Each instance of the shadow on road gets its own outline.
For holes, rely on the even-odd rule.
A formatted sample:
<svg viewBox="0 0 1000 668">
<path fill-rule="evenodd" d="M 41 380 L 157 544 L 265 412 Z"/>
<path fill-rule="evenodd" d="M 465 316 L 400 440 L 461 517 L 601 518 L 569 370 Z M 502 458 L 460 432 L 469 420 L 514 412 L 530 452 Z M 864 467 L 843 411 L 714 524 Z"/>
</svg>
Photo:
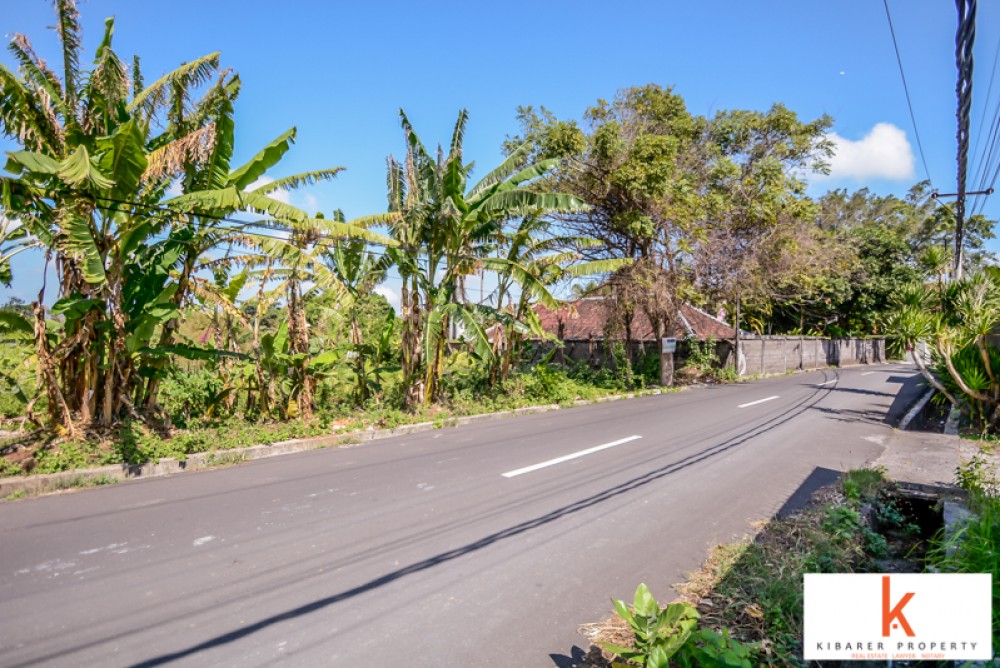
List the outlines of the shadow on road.
<svg viewBox="0 0 1000 668">
<path fill-rule="evenodd" d="M 781 519 L 798 512 L 807 506 L 815 492 L 822 488 L 836 483 L 842 475 L 840 471 L 816 466 L 776 513 L 775 517 Z"/>
<path fill-rule="evenodd" d="M 813 407 L 813 410 L 821 412 L 829 416 L 830 419 L 845 422 L 861 422 L 869 424 L 878 425 L 889 423 L 884 412 L 877 410 L 851 409 L 839 409 L 824 407 Z"/>
<path fill-rule="evenodd" d="M 775 514 L 772 520 L 780 520 L 785 519 L 807 507 L 816 491 L 837 483 L 843 475 L 841 471 L 820 467 L 815 467 Z M 568 654 L 549 654 L 554 668 L 579 668 L 584 665 L 584 660 L 594 652 L 600 653 L 596 645 L 591 645 L 590 649 L 586 650 L 578 646 L 573 646 Z M 605 664 L 592 662 L 592 666 Z M 766 526 L 762 534 L 768 530 Z"/>
<path fill-rule="evenodd" d="M 577 646 L 573 646 L 570 651 L 570 655 L 558 654 L 550 654 L 549 656 L 552 661 L 555 668 L 579 668 L 590 653 Z"/>
<path fill-rule="evenodd" d="M 792 420 L 829 394 L 829 388 L 823 388 L 777 415 L 720 443 L 636 477 L 631 480 L 556 509 L 548 513 L 490 534 L 476 541 L 411 564 L 341 592 L 271 616 L 181 650 L 152 658 L 134 665 L 143 668 L 162 665 L 234 642 L 277 624 L 301 617 L 387 585 L 410 575 L 427 570 L 537 528 L 650 484 L 667 476 L 731 450 Z"/>
</svg>

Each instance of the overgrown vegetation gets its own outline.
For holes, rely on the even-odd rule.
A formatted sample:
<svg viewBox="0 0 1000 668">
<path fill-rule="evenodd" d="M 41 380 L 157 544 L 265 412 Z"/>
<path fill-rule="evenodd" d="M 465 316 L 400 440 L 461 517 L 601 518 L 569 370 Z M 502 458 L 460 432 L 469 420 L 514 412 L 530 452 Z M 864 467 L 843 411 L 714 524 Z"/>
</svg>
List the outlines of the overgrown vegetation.
<svg viewBox="0 0 1000 668">
<path fill-rule="evenodd" d="M 968 506 L 973 515 L 951 536 L 939 536 L 928 555 L 930 565 L 942 572 L 967 573 L 991 573 L 993 586 L 992 595 L 992 641 L 995 657 L 1000 655 L 1000 488 L 996 469 L 983 454 L 979 454 L 958 467 L 957 474 L 957 483 L 969 493 Z"/>
<path fill-rule="evenodd" d="M 723 366 L 716 353 L 716 340 L 711 337 L 704 341 L 693 340 L 687 341 L 687 355 L 684 366 L 680 370 L 680 375 L 698 379 L 704 379 L 717 382 L 735 382 L 739 377 L 735 367 L 729 365 Z"/>
<path fill-rule="evenodd" d="M 995 434 L 1000 428 L 1000 353 L 990 341 L 991 334 L 1000 324 L 1000 272 L 995 268 L 987 268 L 963 279 L 933 284 L 913 283 L 896 295 L 896 307 L 889 322 L 889 332 L 909 349 L 913 360 L 927 380 L 950 404 L 954 406 L 983 434 Z M 927 344 L 931 358 L 929 364 L 920 348 Z"/>
<path fill-rule="evenodd" d="M 861 572 L 880 569 L 880 560 L 888 556 L 889 548 L 885 537 L 873 529 L 871 517 L 865 515 L 869 508 L 881 508 L 891 503 L 886 493 L 887 485 L 880 472 L 872 470 L 847 472 L 837 489 L 828 489 L 816 504 L 796 515 L 771 521 L 753 541 L 715 554 L 710 561 L 711 576 L 718 578 L 706 596 L 714 605 L 706 614 L 713 622 L 731 628 L 737 637 L 760 643 L 760 664 L 779 665 L 801 663 L 802 613 L 802 576 L 806 573 Z M 893 550 L 905 554 L 912 551 L 913 540 Z"/>
<path fill-rule="evenodd" d="M 475 178 L 463 145 L 469 114 L 460 111 L 451 136 L 437 152 L 426 146 L 401 110 L 402 158 L 388 158 L 387 211 L 348 220 L 342 211 L 312 212 L 288 204 L 282 193 L 335 178 L 342 167 L 324 167 L 293 175 L 274 175 L 296 138 L 295 127 L 280 133 L 242 165 L 234 166 L 239 80 L 215 52 L 189 61 L 151 83 L 145 80 L 140 58 L 124 59 L 114 49 L 114 20 L 109 19 L 92 58 L 86 58 L 76 2 L 55 0 L 62 71 L 41 60 L 26 35 L 15 34 L 9 46 L 17 71 L 0 65 L 0 134 L 16 144 L 0 177 L 0 283 L 12 285 L 11 257 L 29 252 L 54 273 L 30 305 L 11 300 L 0 312 L 0 415 L 4 428 L 37 429 L 35 455 L 6 451 L 0 471 L 46 470 L 96 461 L 127 461 L 199 451 L 187 434 L 219 423 L 235 435 L 263 429 L 315 432 L 337 419 L 411 420 L 422 414 L 566 402 L 658 383 L 658 355 L 629 360 L 635 314 L 646 313 L 657 337 L 678 329 L 678 305 L 695 302 L 759 332 L 880 333 L 890 295 L 906 281 L 940 279 L 940 247 L 952 224 L 920 184 L 904 199 L 834 192 L 816 202 L 805 195 L 802 174 L 827 167 L 829 117 L 805 120 L 778 103 L 766 111 L 724 110 L 708 118 L 692 114 L 675 91 L 654 84 L 626 89 L 586 110 L 587 128 L 528 107 L 519 110 L 520 134 L 504 142 L 505 161 Z M 554 306 L 583 283 L 612 301 L 604 368 L 528 362 L 534 343 L 555 338 L 541 327 L 536 305 Z M 974 373 L 958 374 L 972 391 L 964 409 L 994 425 L 994 368 L 987 364 L 988 392 Z M 692 342 L 687 374 L 727 382 L 737 375 L 714 360 L 711 343 Z M 981 262 L 992 221 L 974 217 L 966 225 L 970 262 Z M 392 272 L 400 278 L 398 314 L 378 290 Z M 480 299 L 469 297 L 478 277 Z"/>
<path fill-rule="evenodd" d="M 617 617 L 597 626 L 596 640 L 616 655 L 632 661 L 640 650 L 649 657 L 652 645 L 664 645 L 668 662 L 647 665 L 699 665 L 669 651 L 678 651 L 687 630 L 694 639 L 702 632 L 713 655 L 703 665 L 757 665 L 802 666 L 803 573 L 921 571 L 923 557 L 935 527 L 917 526 L 912 510 L 898 497 L 879 469 L 864 469 L 847 472 L 838 485 L 817 491 L 810 506 L 794 515 L 768 522 L 751 541 L 715 547 L 704 567 L 678 588 L 684 597 L 654 616 L 644 593 L 638 592 L 632 612 L 616 601 Z M 592 658 L 591 665 L 607 665 L 604 659 Z"/>
<path fill-rule="evenodd" d="M 441 400 L 433 406 L 406 410 L 373 400 L 360 407 L 351 403 L 330 402 L 310 420 L 260 421 L 241 415 L 219 415 L 205 407 L 217 405 L 220 383 L 211 373 L 183 374 L 164 383 L 163 390 L 176 427 L 169 434 L 150 428 L 140 420 L 123 421 L 116 430 L 99 439 L 60 439 L 44 430 L 14 435 L 0 442 L 0 476 L 48 473 L 112 464 L 142 464 L 167 457 L 182 460 L 194 453 L 213 452 L 333 433 L 350 433 L 369 428 L 394 428 L 402 425 L 431 421 L 440 426 L 449 426 L 455 417 L 547 404 L 570 405 L 579 400 L 591 400 L 637 388 L 625 386 L 611 374 L 596 373 L 584 365 L 570 370 L 558 365 L 542 364 L 512 373 L 495 394 L 485 394 L 489 379 L 477 365 L 457 359 L 445 376 Z M 351 378 L 325 378 L 316 390 L 319 397 L 336 394 L 336 387 L 351 388 Z M 237 459 L 220 454 L 213 463 L 238 463 Z M 401 382 L 397 372 L 388 391 L 396 392 Z"/>
<path fill-rule="evenodd" d="M 807 508 L 788 517 L 769 521 L 751 541 L 715 547 L 704 567 L 678 588 L 684 596 L 661 610 L 644 586 L 639 587 L 631 610 L 622 601 L 615 601 L 617 616 L 596 626 L 595 640 L 607 652 L 588 655 L 588 665 L 607 666 L 610 653 L 626 661 L 622 666 L 749 665 L 801 666 L 802 651 L 803 574 L 810 573 L 883 572 L 993 573 L 993 647 L 1000 639 L 1000 498 L 996 469 L 983 454 L 958 467 L 957 483 L 968 492 L 969 520 L 947 536 L 931 500 L 902 496 L 877 468 L 848 471 L 837 485 L 819 490 Z M 700 654 L 703 663 L 690 663 L 689 651 L 709 649 L 710 654 Z"/>
</svg>

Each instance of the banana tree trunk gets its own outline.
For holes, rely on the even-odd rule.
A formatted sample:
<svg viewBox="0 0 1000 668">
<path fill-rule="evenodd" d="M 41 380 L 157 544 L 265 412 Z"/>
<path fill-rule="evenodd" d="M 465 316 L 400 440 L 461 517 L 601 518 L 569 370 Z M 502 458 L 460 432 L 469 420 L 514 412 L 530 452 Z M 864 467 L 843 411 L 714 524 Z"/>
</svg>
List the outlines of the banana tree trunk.
<svg viewBox="0 0 1000 668">
<path fill-rule="evenodd" d="M 71 412 L 59 384 L 54 361 L 48 344 L 45 317 L 40 295 L 39 302 L 33 303 L 35 347 L 38 361 L 37 372 L 40 382 L 45 388 L 49 406 L 49 413 L 54 422 L 63 428 L 71 438 L 76 435 Z"/>
<path fill-rule="evenodd" d="M 365 404 L 369 398 L 367 378 L 365 372 L 365 357 L 361 350 L 364 344 L 362 331 L 357 321 L 357 310 L 355 305 L 352 304 L 350 320 L 350 339 L 355 355 L 354 363 L 357 386 L 357 395 L 359 404 Z"/>
<path fill-rule="evenodd" d="M 104 377 L 103 398 L 99 426 L 107 428 L 111 426 L 117 416 L 129 403 L 129 389 L 131 370 L 131 361 L 125 348 L 126 328 L 126 318 L 121 306 L 121 268 L 117 266 L 109 277 L 110 291 L 110 307 L 109 312 L 113 336 L 109 337 L 107 371 Z"/>
<path fill-rule="evenodd" d="M 424 399 L 424 404 L 430 406 L 438 400 L 440 392 L 440 380 L 442 373 L 444 355 L 448 340 L 450 320 L 447 316 L 442 316 L 437 337 L 431 353 L 431 359 L 426 360 L 427 366 L 425 378 Z"/>
<path fill-rule="evenodd" d="M 289 347 L 292 354 L 308 354 L 309 350 L 308 337 L 308 323 L 305 318 L 301 295 L 300 282 L 295 274 L 295 267 L 288 281 L 288 298 L 287 303 L 289 327 L 288 332 Z M 307 359 L 299 369 L 301 385 L 298 398 L 299 412 L 304 421 L 309 422 L 313 416 L 312 409 L 313 385 L 315 381 L 308 369 Z"/>
<path fill-rule="evenodd" d="M 419 293 L 415 285 L 404 282 L 401 299 L 401 307 L 403 311 L 403 323 L 401 337 L 403 381 L 405 385 L 404 402 L 407 406 L 413 406 L 424 402 L 425 390 L 422 374 L 421 332 L 422 316 L 419 300 Z"/>
</svg>

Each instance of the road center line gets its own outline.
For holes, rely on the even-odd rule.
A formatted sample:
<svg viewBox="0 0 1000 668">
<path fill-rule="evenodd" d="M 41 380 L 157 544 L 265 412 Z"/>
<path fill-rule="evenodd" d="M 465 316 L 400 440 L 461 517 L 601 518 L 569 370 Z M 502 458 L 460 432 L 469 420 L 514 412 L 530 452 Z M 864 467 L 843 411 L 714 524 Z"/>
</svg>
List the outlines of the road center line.
<svg viewBox="0 0 1000 668">
<path fill-rule="evenodd" d="M 860 374 L 863 376 L 871 375 L 875 373 L 877 373 L 873 371 L 869 371 L 871 372 L 867 372 Z"/>
<path fill-rule="evenodd" d="M 743 408 L 759 404 L 779 398 L 778 394 L 770 397 L 739 405 L 738 404 L 738 408 Z"/>
<path fill-rule="evenodd" d="M 836 383 L 838 379 L 834 379 L 822 383 L 818 383 L 817 382 L 816 387 L 820 387 L 834 383 Z"/>
<path fill-rule="evenodd" d="M 584 456 L 642 438 L 640 435 L 633 435 L 625 438 L 584 450 L 567 455 L 542 462 L 537 464 L 507 472 L 502 474 L 503 477 L 510 478 L 557 464 Z"/>
</svg>

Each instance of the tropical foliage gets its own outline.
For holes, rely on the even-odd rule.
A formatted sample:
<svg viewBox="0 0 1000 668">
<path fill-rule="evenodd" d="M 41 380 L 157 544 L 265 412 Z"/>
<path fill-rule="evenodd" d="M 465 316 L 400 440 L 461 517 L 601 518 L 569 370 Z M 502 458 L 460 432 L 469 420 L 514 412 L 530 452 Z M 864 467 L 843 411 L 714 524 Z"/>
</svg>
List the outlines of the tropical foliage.
<svg viewBox="0 0 1000 668">
<path fill-rule="evenodd" d="M 228 251 L 221 260 L 211 254 L 217 249 L 239 247 L 249 252 L 243 264 L 287 267 L 292 355 L 303 354 L 295 301 L 310 234 L 377 236 L 358 226 L 314 219 L 270 196 L 278 188 L 292 188 L 335 176 L 337 169 L 285 177 L 255 189 L 253 184 L 278 162 L 296 136 L 294 128 L 281 135 L 239 168 L 230 168 L 234 145 L 233 101 L 239 90 L 239 78 L 218 70 L 218 54 L 198 58 L 145 86 L 137 58 L 129 71 L 112 48 L 114 21 L 109 19 L 89 72 L 80 68 L 82 40 L 75 3 L 67 0 L 56 3 L 64 68 L 61 78 L 36 56 L 26 36 L 16 34 L 9 47 L 21 66 L 20 76 L 0 66 L 3 100 L 0 110 L 0 131 L 19 142 L 23 149 L 8 153 L 7 176 L 1 179 L 3 209 L 13 213 L 19 224 L 5 226 L 0 255 L 7 276 L 12 255 L 35 246 L 55 268 L 57 300 L 47 313 L 44 284 L 30 319 L 10 314 L 20 331 L 33 330 L 38 368 L 51 422 L 68 435 L 87 428 L 107 428 L 123 417 L 156 410 L 156 390 L 172 357 L 206 360 L 239 353 L 176 342 L 177 320 L 194 295 L 208 300 L 214 291 L 198 272 L 223 269 L 234 262 Z M 267 215 L 293 232 L 290 240 L 262 238 L 225 219 L 238 210 Z M 308 394 L 310 380 L 303 370 L 298 392 Z M 170 196 L 171 187 L 179 187 L 181 194 Z M 202 85 L 208 86 L 196 101 L 195 96 Z"/>
<path fill-rule="evenodd" d="M 805 195 L 803 175 L 826 168 L 828 117 L 805 121 L 779 103 L 765 111 L 727 110 L 708 117 L 692 114 L 676 91 L 655 85 L 627 88 L 585 110 L 584 125 L 529 106 L 519 109 L 520 134 L 506 139 L 502 164 L 482 173 L 463 153 L 468 112 L 460 111 L 449 142 L 430 151 L 402 110 L 403 153 L 387 160 L 387 211 L 349 220 L 340 212 L 308 212 L 289 203 L 288 191 L 336 178 L 342 166 L 283 176 L 275 173 L 298 137 L 295 127 L 280 133 L 243 164 L 236 164 L 236 106 L 242 81 L 212 53 L 189 61 L 149 83 L 137 57 L 125 62 L 114 49 L 114 20 L 108 19 L 92 57 L 85 59 L 79 17 L 74 0 L 54 0 L 60 55 L 58 72 L 39 58 L 27 36 L 15 34 L 8 48 L 17 67 L 0 67 L 0 133 L 13 144 L 0 183 L 0 284 L 12 286 L 16 256 L 38 258 L 45 280 L 30 305 L 13 302 L 0 312 L 0 387 L 6 388 L 0 412 L 63 439 L 113 434 L 141 423 L 161 435 L 206 420 L 293 421 L 322 425 L 350 411 L 418 411 L 507 400 L 568 401 L 595 391 L 638 387 L 657 377 L 655 365 L 626 355 L 636 314 L 646 314 L 658 335 L 672 329 L 681 302 L 694 303 L 762 333 L 882 333 L 896 301 L 919 303 L 926 322 L 911 325 L 900 340 L 932 337 L 937 354 L 926 369 L 964 410 L 989 429 L 996 427 L 995 369 L 983 353 L 990 318 L 968 312 L 993 306 L 992 287 L 977 298 L 950 280 L 946 245 L 955 217 L 920 183 L 904 198 L 835 191 L 815 201 Z M 600 294 L 614 306 L 605 331 L 613 366 L 595 369 L 554 365 L 553 336 L 542 329 L 537 307 L 559 308 L 562 297 Z M 967 270 L 986 262 L 992 221 L 977 216 L 967 221 Z M 382 296 L 400 292 L 397 310 Z"/>
<path fill-rule="evenodd" d="M 402 277 L 402 366 L 408 402 L 433 403 L 439 396 L 441 375 L 451 326 L 460 324 L 477 357 L 490 362 L 495 356 L 480 315 L 500 315 L 485 305 L 471 306 L 466 292 L 469 277 L 485 270 L 496 271 L 544 304 L 554 307 L 556 302 L 543 281 L 517 258 L 493 252 L 505 243 L 504 224 L 517 218 L 583 210 L 586 205 L 572 196 L 527 187 L 555 167 L 558 161 L 553 159 L 528 164 L 529 144 L 514 150 L 505 161 L 470 187 L 468 182 L 472 166 L 463 161 L 463 142 L 468 113 L 463 110 L 457 119 L 447 154 L 439 149 L 435 158 L 428 152 L 403 111 L 399 111 L 407 145 L 404 162 L 388 158 L 389 210 L 400 214 L 390 231 L 398 245 L 389 252 Z"/>
<path fill-rule="evenodd" d="M 957 408 L 983 432 L 996 433 L 1000 427 L 1000 352 L 989 339 L 1000 323 L 1000 273 L 993 267 L 961 280 L 944 283 L 915 283 L 899 292 L 896 307 L 889 324 L 889 331 L 909 349 L 913 360 L 927 380 L 949 403 Z M 922 349 L 923 344 L 929 347 L 930 364 Z"/>
</svg>

